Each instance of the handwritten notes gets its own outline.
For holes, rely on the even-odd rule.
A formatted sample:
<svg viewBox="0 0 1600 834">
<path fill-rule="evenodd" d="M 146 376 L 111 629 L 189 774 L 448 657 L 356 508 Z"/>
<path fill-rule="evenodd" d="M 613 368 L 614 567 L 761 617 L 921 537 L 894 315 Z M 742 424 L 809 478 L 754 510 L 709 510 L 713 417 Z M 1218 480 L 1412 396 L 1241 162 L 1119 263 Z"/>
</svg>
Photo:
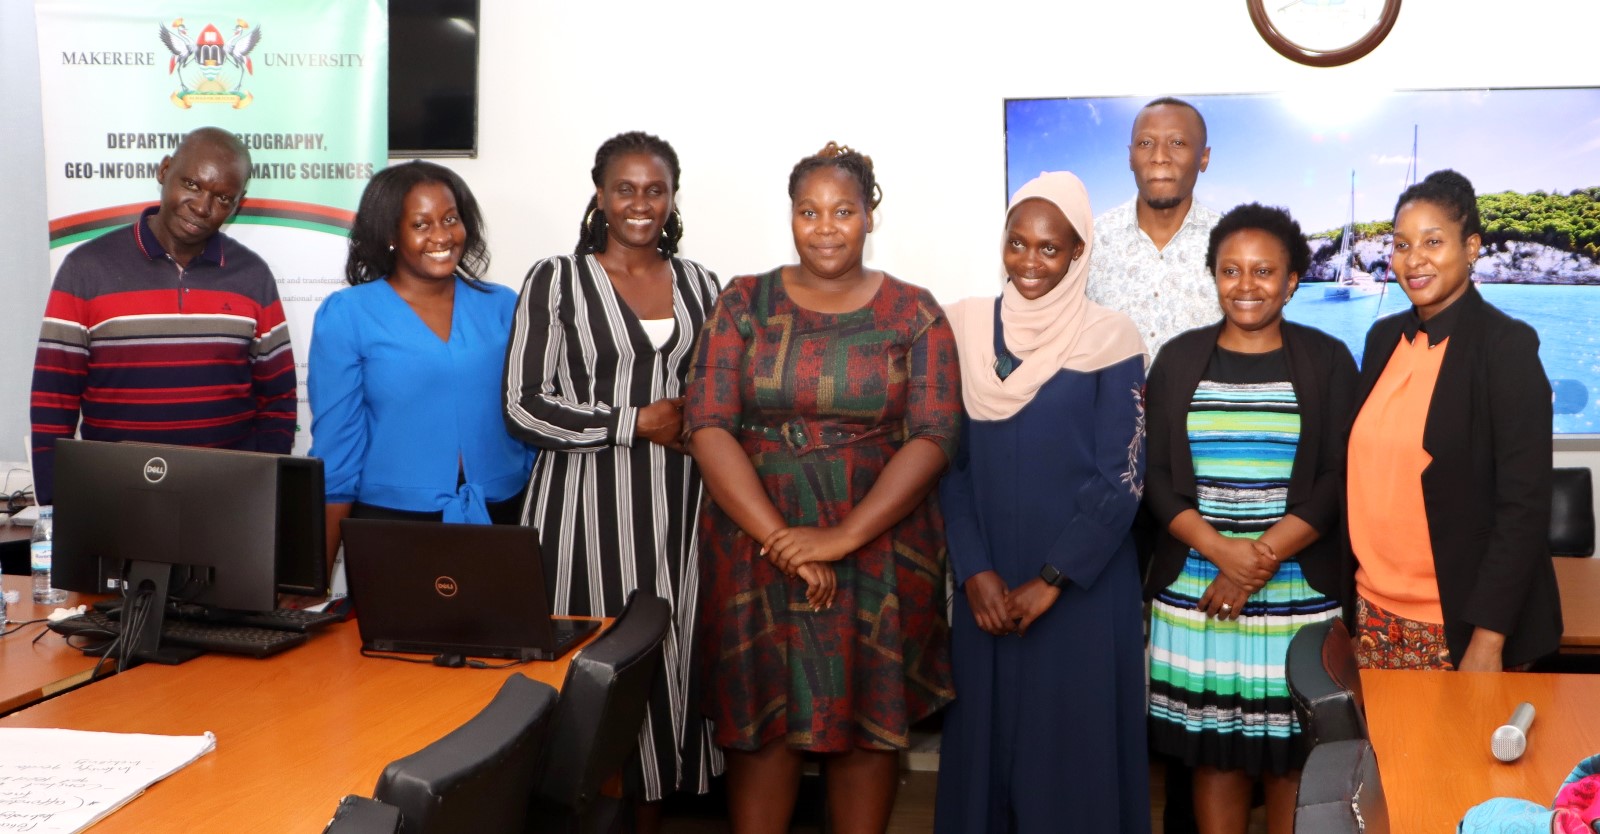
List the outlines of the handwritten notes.
<svg viewBox="0 0 1600 834">
<path fill-rule="evenodd" d="M 80 831 L 142 793 L 145 788 L 185 766 L 215 748 L 215 737 L 210 733 L 200 736 L 168 736 L 46 729 L 0 728 L 0 833 L 25 832 L 32 834 L 53 834 Z"/>
</svg>

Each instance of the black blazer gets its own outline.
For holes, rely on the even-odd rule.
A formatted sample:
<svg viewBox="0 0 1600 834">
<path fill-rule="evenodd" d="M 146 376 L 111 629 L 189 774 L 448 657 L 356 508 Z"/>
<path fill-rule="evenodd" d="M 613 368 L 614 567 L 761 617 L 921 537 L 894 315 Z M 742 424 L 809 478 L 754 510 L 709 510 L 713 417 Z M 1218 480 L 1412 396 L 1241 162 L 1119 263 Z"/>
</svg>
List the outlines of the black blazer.
<svg viewBox="0 0 1600 834">
<path fill-rule="evenodd" d="M 1296 556 L 1310 585 L 1336 601 L 1348 598 L 1350 575 L 1343 562 L 1340 536 L 1348 419 L 1354 408 L 1357 372 L 1354 360 L 1344 343 L 1319 330 L 1284 320 L 1281 325 L 1285 355 L 1299 407 L 1301 431 L 1290 474 L 1287 511 L 1314 527 L 1321 536 Z M 1205 371 L 1222 328 L 1222 322 L 1183 333 L 1164 345 L 1151 367 L 1146 386 L 1148 449 L 1145 501 L 1158 526 L 1155 550 L 1145 583 L 1146 598 L 1152 597 L 1178 577 L 1190 548 L 1169 533 L 1170 522 L 1184 510 L 1197 508 L 1197 490 L 1185 419 L 1193 395 Z"/>
<path fill-rule="evenodd" d="M 1453 660 L 1459 663 L 1477 626 L 1507 635 L 1502 662 L 1508 667 L 1529 662 L 1558 649 L 1562 629 L 1559 598 L 1548 542 L 1552 464 L 1552 393 L 1538 354 L 1539 341 L 1536 330 L 1485 302 L 1474 286 L 1469 286 L 1452 327 L 1424 426 L 1423 447 L 1433 459 L 1422 475 L 1422 488 L 1441 599 L 1447 643 Z M 1414 310 L 1379 319 L 1367 333 L 1358 400 L 1363 406 L 1401 339 L 1417 327 Z M 1353 599 L 1347 601 L 1346 620 L 1352 622 Z"/>
</svg>

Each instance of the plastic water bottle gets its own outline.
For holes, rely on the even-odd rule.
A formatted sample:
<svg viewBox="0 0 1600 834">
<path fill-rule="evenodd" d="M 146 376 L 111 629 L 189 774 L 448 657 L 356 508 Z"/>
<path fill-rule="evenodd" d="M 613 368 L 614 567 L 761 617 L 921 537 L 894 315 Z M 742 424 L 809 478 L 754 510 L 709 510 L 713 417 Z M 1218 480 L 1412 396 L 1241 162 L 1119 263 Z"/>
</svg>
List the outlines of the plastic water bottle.
<svg viewBox="0 0 1600 834">
<path fill-rule="evenodd" d="M 65 592 L 51 587 L 51 576 L 53 549 L 53 511 L 51 507 L 40 507 L 39 516 L 34 526 L 31 541 L 32 589 L 34 604 L 59 604 L 67 598 Z"/>
</svg>

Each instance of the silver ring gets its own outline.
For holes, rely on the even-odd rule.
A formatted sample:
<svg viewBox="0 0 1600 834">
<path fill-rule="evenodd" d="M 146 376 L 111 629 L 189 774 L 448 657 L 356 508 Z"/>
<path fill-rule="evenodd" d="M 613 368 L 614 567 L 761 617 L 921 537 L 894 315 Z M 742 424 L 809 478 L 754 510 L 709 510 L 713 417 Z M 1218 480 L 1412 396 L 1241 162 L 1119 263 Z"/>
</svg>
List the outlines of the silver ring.
<svg viewBox="0 0 1600 834">
<path fill-rule="evenodd" d="M 1231 611 L 1231 604 L 1224 603 L 1220 606 L 1220 610 L 1224 613 Z"/>
</svg>

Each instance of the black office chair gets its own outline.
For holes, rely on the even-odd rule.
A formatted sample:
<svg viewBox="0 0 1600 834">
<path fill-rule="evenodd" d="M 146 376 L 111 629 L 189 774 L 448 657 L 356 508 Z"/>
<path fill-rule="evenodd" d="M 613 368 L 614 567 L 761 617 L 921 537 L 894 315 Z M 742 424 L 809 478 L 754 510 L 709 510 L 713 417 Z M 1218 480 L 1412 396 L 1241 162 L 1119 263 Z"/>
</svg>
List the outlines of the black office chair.
<svg viewBox="0 0 1600 834">
<path fill-rule="evenodd" d="M 572 657 L 555 711 L 550 738 L 539 771 L 530 822 L 530 831 L 587 834 L 631 830 L 631 809 L 616 798 L 600 795 L 603 782 L 619 773 L 635 751 L 652 689 L 662 665 L 662 646 L 670 626 L 671 608 L 662 598 L 635 591 L 611 628 Z"/>
<path fill-rule="evenodd" d="M 1552 556 L 1591 557 L 1595 550 L 1595 523 L 1591 471 L 1586 467 L 1554 468 L 1552 474 L 1551 518 L 1549 536 L 1549 548 Z"/>
<path fill-rule="evenodd" d="M 400 834 L 442 834 L 446 832 L 521 832 L 527 824 L 527 799 L 546 741 L 557 698 L 554 688 L 512 672 L 493 699 L 482 711 L 458 728 L 419 751 L 390 763 L 384 770 L 373 793 L 377 800 L 400 809 Z"/>
<path fill-rule="evenodd" d="M 1350 636 L 1342 619 L 1334 619 L 1305 626 L 1296 633 L 1287 651 L 1285 671 L 1292 701 L 1300 722 L 1303 742 L 1313 749 L 1326 742 L 1368 738 L 1358 666 Z"/>
<path fill-rule="evenodd" d="M 1389 834 L 1390 830 L 1387 807 L 1374 750 L 1364 738 L 1320 744 L 1313 749 L 1301 773 L 1293 829 L 1296 834 Z"/>
<path fill-rule="evenodd" d="M 374 799 L 351 794 L 341 800 L 323 834 L 398 834 L 401 826 L 400 809 Z"/>
</svg>

